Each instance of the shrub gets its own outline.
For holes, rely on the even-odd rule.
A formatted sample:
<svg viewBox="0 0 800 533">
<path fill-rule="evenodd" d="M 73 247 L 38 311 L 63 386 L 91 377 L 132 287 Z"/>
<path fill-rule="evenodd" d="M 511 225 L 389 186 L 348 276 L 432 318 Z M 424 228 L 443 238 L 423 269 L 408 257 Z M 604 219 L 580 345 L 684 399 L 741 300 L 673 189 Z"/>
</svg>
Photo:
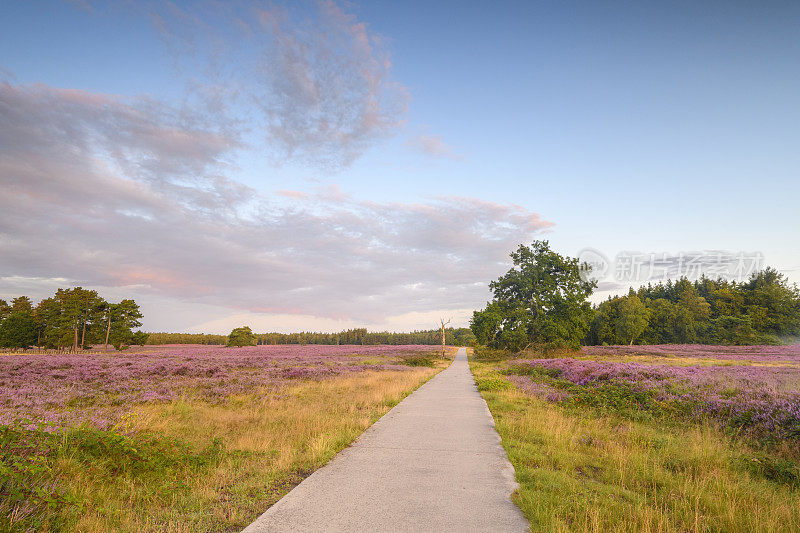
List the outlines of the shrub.
<svg viewBox="0 0 800 533">
<path fill-rule="evenodd" d="M 403 363 L 408 366 L 417 367 L 435 367 L 435 363 L 430 357 L 422 356 L 412 356 L 404 359 Z"/>
</svg>

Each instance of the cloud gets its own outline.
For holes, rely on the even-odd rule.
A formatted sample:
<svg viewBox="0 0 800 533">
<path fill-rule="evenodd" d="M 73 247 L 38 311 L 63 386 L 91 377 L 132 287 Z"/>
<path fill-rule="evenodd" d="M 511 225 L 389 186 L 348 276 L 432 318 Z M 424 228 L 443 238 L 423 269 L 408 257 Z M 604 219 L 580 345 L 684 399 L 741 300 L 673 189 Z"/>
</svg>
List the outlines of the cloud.
<svg viewBox="0 0 800 533">
<path fill-rule="evenodd" d="M 405 89 L 389 79 L 391 63 L 387 53 L 381 49 L 381 41 L 370 33 L 367 26 L 329 0 L 316 2 L 317 10 L 313 17 L 301 24 L 293 23 L 289 15 L 271 10 L 257 10 L 257 19 L 268 36 L 267 50 L 259 64 L 266 90 L 258 102 L 266 117 L 269 136 L 286 158 L 305 160 L 313 164 L 331 168 L 346 167 L 371 144 L 378 139 L 392 135 L 401 124 L 407 97 Z"/>
<path fill-rule="evenodd" d="M 138 298 L 226 307 L 239 312 L 310 316 L 379 324 L 391 316 L 480 306 L 488 295 L 486 283 L 506 269 L 508 252 L 552 225 L 521 206 L 490 203 L 479 199 L 448 197 L 415 204 L 370 202 L 356 199 L 331 186 L 306 196 L 289 194 L 277 204 L 228 177 L 233 170 L 228 161 L 239 146 L 238 139 L 185 109 L 180 112 L 150 102 L 35 85 L 0 84 L 0 213 L 0 278 L 65 279 L 84 286 L 121 288 Z"/>
<path fill-rule="evenodd" d="M 299 199 L 303 199 L 309 197 L 308 193 L 300 191 L 292 190 L 279 190 L 275 193 L 288 198 Z"/>
<path fill-rule="evenodd" d="M 246 2 L 207 2 L 185 9 L 171 2 L 149 4 L 144 8 L 178 63 L 205 62 L 203 76 L 193 79 L 190 84 L 196 97 L 209 108 L 226 114 L 239 103 L 248 107 L 248 128 L 262 132 L 268 152 L 276 163 L 303 163 L 332 173 L 346 168 L 372 145 L 395 134 L 403 124 L 408 102 L 408 90 L 391 79 L 391 60 L 383 40 L 365 24 L 330 0 L 290 3 L 286 6 Z"/>
<path fill-rule="evenodd" d="M 452 147 L 446 144 L 439 135 L 421 134 L 407 140 L 406 145 L 411 147 L 429 156 L 440 158 L 458 159 L 462 157 L 455 153 Z"/>
</svg>

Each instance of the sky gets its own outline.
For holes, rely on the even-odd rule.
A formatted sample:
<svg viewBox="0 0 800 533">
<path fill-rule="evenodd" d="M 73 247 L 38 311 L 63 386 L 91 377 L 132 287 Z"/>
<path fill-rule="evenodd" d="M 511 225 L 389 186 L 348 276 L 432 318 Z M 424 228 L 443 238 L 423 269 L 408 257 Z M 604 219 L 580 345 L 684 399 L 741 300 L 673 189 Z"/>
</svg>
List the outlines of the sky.
<svg viewBox="0 0 800 533">
<path fill-rule="evenodd" d="M 225 333 L 245 323 L 257 331 L 335 331 L 352 327 L 399 331 L 435 328 L 440 316 L 461 327 L 490 297 L 487 283 L 510 268 L 508 255 L 520 244 L 546 238 L 557 252 L 598 263 L 595 302 L 647 282 L 701 273 L 740 278 L 768 264 L 800 283 L 800 32 L 800 5 L 796 2 L 458 2 L 440 1 L 176 2 L 8 0 L 0 11 L 0 299 L 26 294 L 36 301 L 67 285 L 92 288 L 111 301 L 133 296 L 143 309 L 145 330 Z"/>
</svg>

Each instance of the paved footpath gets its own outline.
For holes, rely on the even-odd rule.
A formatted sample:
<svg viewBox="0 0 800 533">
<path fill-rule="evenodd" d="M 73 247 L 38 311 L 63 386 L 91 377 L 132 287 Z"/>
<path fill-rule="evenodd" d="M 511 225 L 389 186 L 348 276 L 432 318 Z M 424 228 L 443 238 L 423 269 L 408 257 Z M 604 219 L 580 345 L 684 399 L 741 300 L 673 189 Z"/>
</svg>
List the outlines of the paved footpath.
<svg viewBox="0 0 800 533">
<path fill-rule="evenodd" d="M 515 489 L 514 471 L 502 447 L 488 408 L 478 392 L 466 360 L 466 350 L 461 348 L 452 364 L 396 406 L 326 465 L 312 474 L 245 529 L 243 533 L 317 531 L 375 532 L 424 531 L 483 532 L 528 531 L 528 523 L 509 497 Z"/>
</svg>

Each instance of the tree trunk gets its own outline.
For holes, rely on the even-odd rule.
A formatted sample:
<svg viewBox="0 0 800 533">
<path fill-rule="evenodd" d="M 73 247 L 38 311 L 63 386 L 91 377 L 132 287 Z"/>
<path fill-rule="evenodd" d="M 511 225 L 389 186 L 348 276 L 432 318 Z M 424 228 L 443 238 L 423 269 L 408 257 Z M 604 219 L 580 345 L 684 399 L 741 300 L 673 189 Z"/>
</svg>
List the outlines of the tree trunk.
<svg viewBox="0 0 800 533">
<path fill-rule="evenodd" d="M 445 349 L 446 343 L 445 330 L 445 326 L 450 323 L 451 318 L 446 321 L 445 322 L 443 318 L 440 318 L 441 327 L 442 341 L 442 358 L 445 358 Z"/>
<path fill-rule="evenodd" d="M 81 337 L 81 350 L 85 350 L 85 341 L 86 323 L 86 319 L 84 319 Z"/>
<path fill-rule="evenodd" d="M 111 318 L 111 314 L 109 313 L 108 319 L 107 332 L 106 336 L 105 341 L 104 351 L 107 351 L 107 348 L 109 340 L 110 332 Z"/>
<path fill-rule="evenodd" d="M 74 324 L 74 336 L 73 349 L 74 353 L 77 353 L 78 347 L 78 328 L 77 324 L 78 323 Z"/>
</svg>

